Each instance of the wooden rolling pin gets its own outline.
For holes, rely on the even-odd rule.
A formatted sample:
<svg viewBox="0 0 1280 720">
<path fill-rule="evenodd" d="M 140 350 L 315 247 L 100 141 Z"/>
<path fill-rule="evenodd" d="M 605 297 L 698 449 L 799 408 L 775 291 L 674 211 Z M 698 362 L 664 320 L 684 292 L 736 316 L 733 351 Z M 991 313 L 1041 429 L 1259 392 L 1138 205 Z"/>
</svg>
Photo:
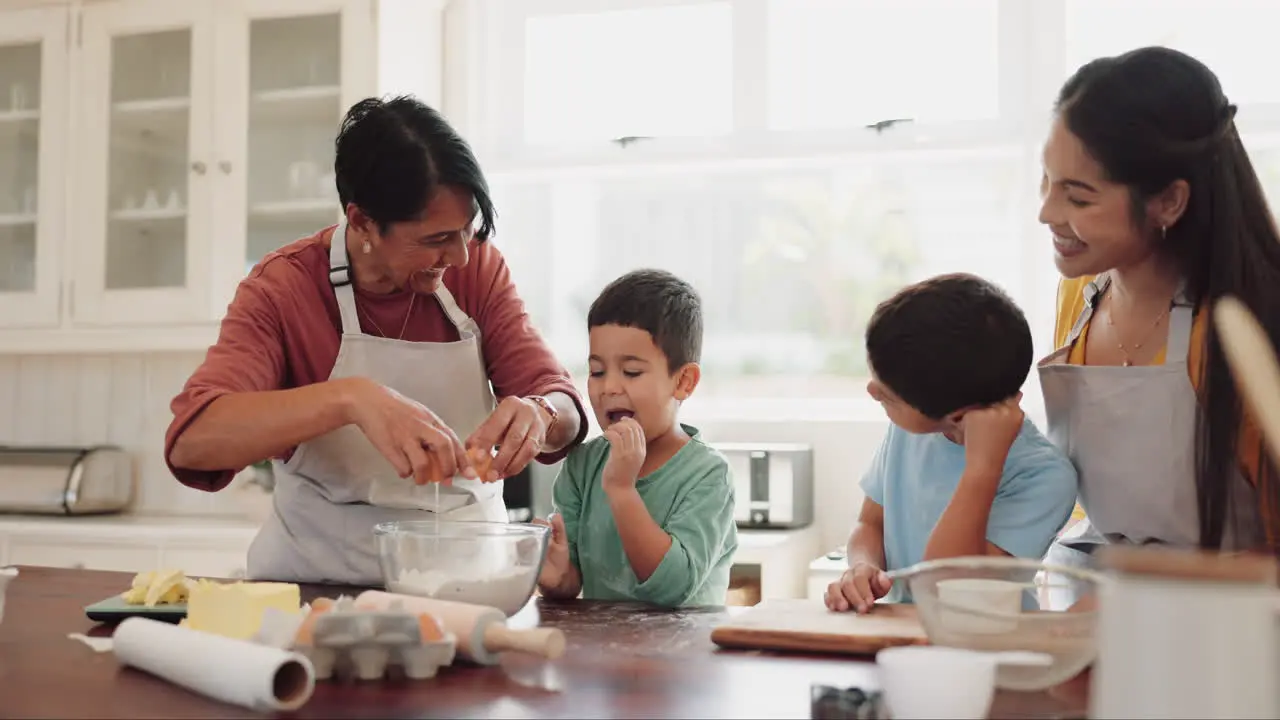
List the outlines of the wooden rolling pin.
<svg viewBox="0 0 1280 720">
<path fill-rule="evenodd" d="M 1266 447 L 1275 462 L 1280 464 L 1280 366 L 1277 362 L 1276 349 L 1272 344 L 1268 335 L 1256 318 L 1241 301 L 1232 296 L 1224 296 L 1216 302 L 1213 308 L 1213 319 L 1228 364 L 1244 402 L 1257 418 Z"/>
<path fill-rule="evenodd" d="M 356 597 L 355 606 L 382 611 L 389 610 L 397 601 L 405 611 L 431 614 L 439 620 L 445 631 L 454 634 L 458 639 L 458 652 L 467 659 L 482 665 L 498 664 L 498 654 L 505 651 L 518 651 L 553 660 L 563 655 L 566 643 L 563 632 L 555 628 L 542 628 L 519 630 L 506 627 L 506 615 L 498 608 L 373 590 L 368 590 Z"/>
</svg>

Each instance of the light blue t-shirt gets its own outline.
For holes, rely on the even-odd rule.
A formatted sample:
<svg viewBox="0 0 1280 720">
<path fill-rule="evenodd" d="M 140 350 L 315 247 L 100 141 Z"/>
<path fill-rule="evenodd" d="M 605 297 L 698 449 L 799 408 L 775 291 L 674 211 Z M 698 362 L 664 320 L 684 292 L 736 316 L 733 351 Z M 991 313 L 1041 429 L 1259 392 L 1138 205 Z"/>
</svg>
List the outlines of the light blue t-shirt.
<svg viewBox="0 0 1280 720">
<path fill-rule="evenodd" d="M 958 486 L 965 464 L 965 448 L 940 434 L 912 434 L 892 424 L 860 486 L 868 498 L 884 508 L 884 547 L 887 570 L 904 568 L 921 561 L 930 535 Z M 1070 516 L 1078 497 L 1077 474 L 1071 462 L 1027 419 L 1011 447 L 989 517 L 987 540 L 1015 557 L 1041 559 Z M 903 582 L 895 582 L 885 602 L 910 601 L 910 595 Z"/>
</svg>

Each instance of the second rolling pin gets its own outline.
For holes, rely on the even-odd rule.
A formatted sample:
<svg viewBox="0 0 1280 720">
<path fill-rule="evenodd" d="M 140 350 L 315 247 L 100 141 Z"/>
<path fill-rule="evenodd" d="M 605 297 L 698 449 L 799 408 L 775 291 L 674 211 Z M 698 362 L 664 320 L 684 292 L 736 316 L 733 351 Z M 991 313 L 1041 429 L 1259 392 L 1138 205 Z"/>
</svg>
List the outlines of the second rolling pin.
<svg viewBox="0 0 1280 720">
<path fill-rule="evenodd" d="M 359 594 L 355 601 L 356 606 L 385 611 L 399 601 L 404 611 L 430 614 L 437 618 L 445 630 L 458 638 L 458 652 L 467 659 L 482 665 L 497 664 L 502 651 L 518 651 L 554 660 L 564 654 L 566 641 L 562 631 L 556 628 L 514 629 L 506 627 L 506 615 L 496 608 L 486 606 L 371 590 Z"/>
</svg>

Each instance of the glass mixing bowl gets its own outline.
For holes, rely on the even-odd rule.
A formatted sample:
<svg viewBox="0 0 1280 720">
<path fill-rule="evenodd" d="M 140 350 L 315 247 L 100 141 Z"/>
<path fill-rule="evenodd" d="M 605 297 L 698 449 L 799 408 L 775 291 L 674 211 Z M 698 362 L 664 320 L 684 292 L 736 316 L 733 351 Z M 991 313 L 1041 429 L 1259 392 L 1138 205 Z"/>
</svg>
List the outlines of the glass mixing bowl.
<svg viewBox="0 0 1280 720">
<path fill-rule="evenodd" d="M 1034 560 L 1006 557 L 963 557 L 924 562 L 891 574 L 907 583 L 930 644 L 985 651 L 1027 651 L 1047 654 L 1054 660 L 1047 666 L 1000 665 L 996 679 L 997 686 L 1008 690 L 1037 691 L 1057 685 L 1075 676 L 1095 660 L 1097 615 L 1094 604 L 1075 605 L 1083 596 L 1095 596 L 1105 577 L 1087 569 L 1045 564 Z"/>
<path fill-rule="evenodd" d="M 535 588 L 545 554 L 550 528 L 526 523 L 505 523 L 474 521 L 415 520 L 380 523 L 373 528 L 385 588 L 390 592 L 495 607 L 508 616 L 514 615 L 527 603 Z"/>
</svg>

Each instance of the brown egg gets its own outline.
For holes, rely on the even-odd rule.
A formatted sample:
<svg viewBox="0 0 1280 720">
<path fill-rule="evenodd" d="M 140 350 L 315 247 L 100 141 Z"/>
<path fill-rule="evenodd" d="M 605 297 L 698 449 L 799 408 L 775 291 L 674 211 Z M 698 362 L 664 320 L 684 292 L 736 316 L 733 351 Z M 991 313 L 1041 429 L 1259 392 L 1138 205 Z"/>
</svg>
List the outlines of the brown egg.
<svg viewBox="0 0 1280 720">
<path fill-rule="evenodd" d="M 315 622 L 319 615 L 332 610 L 334 606 L 334 600 L 322 597 L 315 600 L 311 603 L 309 612 L 299 627 L 295 635 L 295 645 L 309 646 L 313 644 L 314 638 L 313 634 Z"/>
<path fill-rule="evenodd" d="M 421 479 L 415 475 L 414 482 L 419 485 L 442 482 L 444 478 L 438 463 L 433 454 L 428 453 L 426 456 L 426 469 L 425 478 Z"/>
<path fill-rule="evenodd" d="M 426 613 L 421 613 L 419 616 L 419 626 L 423 643 L 438 642 L 444 639 L 444 632 L 439 622 L 433 615 Z"/>
<path fill-rule="evenodd" d="M 493 456 L 490 451 L 476 447 L 467 448 L 466 455 L 476 472 L 478 477 L 483 481 L 487 481 L 487 475 L 492 468 Z"/>
</svg>

